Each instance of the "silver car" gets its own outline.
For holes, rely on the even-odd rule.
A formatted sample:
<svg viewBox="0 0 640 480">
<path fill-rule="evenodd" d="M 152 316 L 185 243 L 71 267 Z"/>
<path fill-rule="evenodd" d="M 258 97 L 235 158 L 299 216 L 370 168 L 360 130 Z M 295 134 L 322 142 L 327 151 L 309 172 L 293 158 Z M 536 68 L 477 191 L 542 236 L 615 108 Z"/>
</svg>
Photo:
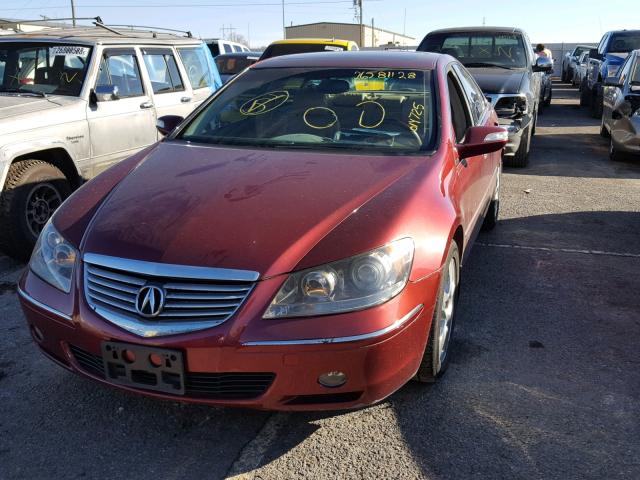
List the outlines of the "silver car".
<svg viewBox="0 0 640 480">
<path fill-rule="evenodd" d="M 166 115 L 186 116 L 221 86 L 221 80 L 209 49 L 203 41 L 194 38 L 148 31 L 120 30 L 99 25 L 95 27 L 52 29 L 0 37 L 0 249 L 17 258 L 27 259 L 40 232 L 54 211 L 70 193 L 84 182 L 117 162 L 158 141 L 157 118 Z"/>
<path fill-rule="evenodd" d="M 640 157 L 640 50 L 635 50 L 629 54 L 624 63 L 618 71 L 618 75 L 614 77 L 608 77 L 604 85 L 603 98 L 603 111 L 601 129 L 601 135 L 610 138 L 610 159 L 617 160 L 624 154 L 634 154 Z"/>
<path fill-rule="evenodd" d="M 585 80 L 587 72 L 589 55 L 589 51 L 584 51 L 586 52 L 581 53 L 576 63 L 573 75 L 571 82 L 573 86 L 578 86 L 582 85 L 583 80 Z"/>
<path fill-rule="evenodd" d="M 587 52 L 594 47 L 585 45 L 577 45 L 572 51 L 566 52 L 563 58 L 561 76 L 561 80 L 564 82 L 569 82 L 573 79 L 577 69 L 580 56 L 585 52 Z"/>
</svg>

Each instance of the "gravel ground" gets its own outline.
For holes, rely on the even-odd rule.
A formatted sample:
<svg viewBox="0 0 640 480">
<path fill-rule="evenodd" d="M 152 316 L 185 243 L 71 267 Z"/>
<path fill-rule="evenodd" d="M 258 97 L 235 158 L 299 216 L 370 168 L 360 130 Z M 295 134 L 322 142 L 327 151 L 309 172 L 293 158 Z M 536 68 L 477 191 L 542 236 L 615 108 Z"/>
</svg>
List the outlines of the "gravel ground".
<svg viewBox="0 0 640 480">
<path fill-rule="evenodd" d="M 23 266 L 0 256 L 0 478 L 253 478 L 266 479 L 299 478 L 504 478 L 621 479 L 640 478 L 640 274 L 640 160 L 612 163 L 607 156 L 607 142 L 598 136 L 599 124 L 578 108 L 576 90 L 556 83 L 553 104 L 541 117 L 533 143 L 530 168 L 503 172 L 502 221 L 493 233 L 481 235 L 463 274 L 463 285 L 452 362 L 446 376 L 433 387 L 410 383 L 380 405 L 348 413 L 314 414 L 271 413 L 201 407 L 146 399 L 98 386 L 56 367 L 38 353 L 29 336 L 15 294 L 15 281 Z"/>
</svg>

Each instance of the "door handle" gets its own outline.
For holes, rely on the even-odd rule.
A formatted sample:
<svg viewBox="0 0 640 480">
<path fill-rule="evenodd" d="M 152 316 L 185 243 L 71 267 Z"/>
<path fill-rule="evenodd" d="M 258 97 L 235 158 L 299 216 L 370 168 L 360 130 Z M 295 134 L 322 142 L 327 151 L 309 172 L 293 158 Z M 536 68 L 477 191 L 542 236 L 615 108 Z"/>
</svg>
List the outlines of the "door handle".
<svg viewBox="0 0 640 480">
<path fill-rule="evenodd" d="M 146 101 L 142 103 L 141 102 L 140 107 L 142 109 L 146 109 L 153 108 L 154 104 L 150 101 Z"/>
<path fill-rule="evenodd" d="M 191 102 L 192 98 L 190 97 L 182 97 L 181 100 L 182 103 L 187 103 Z"/>
</svg>

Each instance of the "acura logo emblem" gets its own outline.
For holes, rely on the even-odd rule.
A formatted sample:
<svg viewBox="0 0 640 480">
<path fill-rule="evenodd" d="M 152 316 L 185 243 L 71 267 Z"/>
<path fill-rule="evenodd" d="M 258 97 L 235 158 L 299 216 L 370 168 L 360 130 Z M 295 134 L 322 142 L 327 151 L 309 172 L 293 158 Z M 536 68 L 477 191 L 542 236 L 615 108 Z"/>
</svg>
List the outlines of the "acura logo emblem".
<svg viewBox="0 0 640 480">
<path fill-rule="evenodd" d="M 147 285 L 141 288 L 138 293 L 136 299 L 136 309 L 139 314 L 145 317 L 155 317 L 160 314 L 164 306 L 165 296 L 164 292 L 160 287 Z"/>
</svg>

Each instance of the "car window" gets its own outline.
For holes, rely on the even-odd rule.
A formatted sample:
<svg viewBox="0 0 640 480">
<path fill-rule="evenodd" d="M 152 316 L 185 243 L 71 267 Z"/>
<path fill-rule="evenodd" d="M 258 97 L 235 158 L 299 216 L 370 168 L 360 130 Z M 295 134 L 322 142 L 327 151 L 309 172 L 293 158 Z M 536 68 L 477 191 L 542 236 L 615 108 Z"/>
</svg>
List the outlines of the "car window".
<svg viewBox="0 0 640 480">
<path fill-rule="evenodd" d="M 141 80 L 140 71 L 136 56 L 132 51 L 131 53 L 107 51 L 103 56 L 101 63 L 97 82 L 97 86 L 113 85 L 118 87 L 118 96 L 122 98 L 141 96 L 145 94 Z"/>
<path fill-rule="evenodd" d="M 476 124 L 480 121 L 484 113 L 486 106 L 486 99 L 482 91 L 473 78 L 466 70 L 458 65 L 454 65 L 454 68 L 460 80 L 465 93 L 471 107 L 471 111 L 474 122 Z"/>
<path fill-rule="evenodd" d="M 90 47 L 75 45 L 46 44 L 31 42 L 7 43 L 0 44 L 0 91 L 9 92 L 37 92 L 56 95 L 78 96 L 81 92 L 89 62 L 91 51 Z"/>
<path fill-rule="evenodd" d="M 213 75 L 204 51 L 198 47 L 190 48 L 182 48 L 178 49 L 182 61 L 193 89 L 209 87 L 213 86 Z"/>
<path fill-rule="evenodd" d="M 640 56 L 636 56 L 635 64 L 632 69 L 631 77 L 630 78 L 630 83 L 636 85 L 640 85 Z"/>
<path fill-rule="evenodd" d="M 349 152 L 375 152 L 385 154 L 419 154 L 432 145 L 434 117 L 431 71 L 412 69 L 295 68 L 262 68 L 245 72 L 206 105 L 177 138 L 187 141 L 223 145 L 239 145 L 263 148 L 338 150 Z"/>
<path fill-rule="evenodd" d="M 231 48 L 232 46 L 232 51 L 235 52 L 240 52 L 241 50 L 241 48 L 237 45 L 232 45 Z"/>
<path fill-rule="evenodd" d="M 173 54 L 168 52 L 160 52 L 154 53 L 143 50 L 143 57 L 152 86 L 153 92 L 157 94 L 166 93 L 184 90 L 184 86 Z"/>
<path fill-rule="evenodd" d="M 636 49 L 640 49 L 640 32 L 619 32 L 611 35 L 609 43 L 608 51 L 612 53 L 629 53 Z"/>
<path fill-rule="evenodd" d="M 214 57 L 219 55 L 221 53 L 220 50 L 219 46 L 217 42 L 209 44 L 208 45 L 208 46 L 211 52 Z"/>
<path fill-rule="evenodd" d="M 523 38 L 519 33 L 503 32 L 496 32 L 472 31 L 468 32 L 436 33 L 427 35 L 418 48 L 419 51 L 424 51 L 447 54 L 454 57 L 467 67 L 489 67 L 494 66 L 512 68 L 523 68 L 527 66 L 529 61 Z"/>
<path fill-rule="evenodd" d="M 453 73 L 451 71 L 447 77 L 447 81 L 448 87 L 453 128 L 455 133 L 456 142 L 459 143 L 463 141 L 467 130 L 471 125 L 471 117 L 464 99 L 461 87 Z"/>
</svg>

